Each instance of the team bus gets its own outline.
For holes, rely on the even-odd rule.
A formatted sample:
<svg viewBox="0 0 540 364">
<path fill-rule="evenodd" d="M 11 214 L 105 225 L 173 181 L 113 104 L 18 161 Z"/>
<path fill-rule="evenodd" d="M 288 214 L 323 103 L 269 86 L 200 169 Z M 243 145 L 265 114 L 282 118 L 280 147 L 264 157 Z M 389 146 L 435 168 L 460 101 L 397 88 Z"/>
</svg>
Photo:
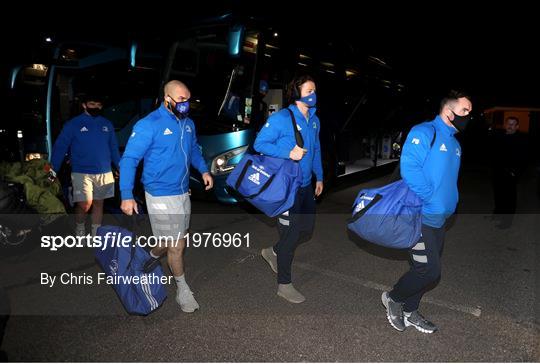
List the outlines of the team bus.
<svg viewBox="0 0 540 364">
<path fill-rule="evenodd" d="M 102 94 L 105 98 L 103 115 L 113 122 L 121 150 L 125 147 L 134 124 L 157 107 L 163 99 L 162 87 L 170 79 L 179 79 L 188 85 L 192 93 L 190 115 L 195 123 L 204 158 L 215 180 L 214 196 L 221 202 L 232 203 L 237 202 L 226 188 L 225 179 L 246 152 L 253 152 L 250 148 L 257 132 L 269 115 L 285 106 L 285 86 L 298 73 L 308 73 L 316 78 L 318 89 L 318 111 L 321 122 L 321 146 L 327 186 L 341 177 L 395 162 L 398 156 L 393 146 L 408 120 L 405 108 L 408 90 L 395 76 L 391 67 L 384 58 L 367 55 L 353 49 L 343 40 L 313 39 L 308 42 L 299 39 L 287 29 L 252 18 L 238 18 L 231 14 L 199 20 L 165 36 L 139 36 L 98 39 L 89 37 L 45 39 L 44 47 L 50 48 L 50 57 L 37 64 L 16 65 L 10 73 L 10 116 L 0 128 L 0 134 L 13 158 L 38 157 L 47 158 L 64 122 L 81 112 L 80 101 L 87 92 Z M 200 175 L 192 169 L 191 188 L 195 195 L 203 191 Z"/>
</svg>

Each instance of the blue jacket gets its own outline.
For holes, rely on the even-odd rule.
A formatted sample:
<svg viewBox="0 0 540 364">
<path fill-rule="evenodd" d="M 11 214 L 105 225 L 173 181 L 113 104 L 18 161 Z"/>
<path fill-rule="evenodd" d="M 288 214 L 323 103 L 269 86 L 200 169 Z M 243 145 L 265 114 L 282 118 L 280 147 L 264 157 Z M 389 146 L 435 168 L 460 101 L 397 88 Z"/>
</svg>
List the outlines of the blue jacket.
<svg viewBox="0 0 540 364">
<path fill-rule="evenodd" d="M 101 116 L 93 117 L 83 112 L 82 114 L 66 122 L 54 145 L 51 157 L 51 162 L 54 170 L 59 171 L 66 154 L 69 150 L 71 160 L 72 172 L 90 174 L 98 174 L 111 172 L 111 162 L 118 169 L 120 157 L 114 127 L 110 121 Z"/>
<path fill-rule="evenodd" d="M 264 155 L 288 159 L 290 152 L 296 144 L 296 142 L 289 112 L 285 108 L 271 115 L 258 134 L 254 144 L 254 149 Z M 302 188 L 311 184 L 312 173 L 314 173 L 317 181 L 323 181 L 323 173 L 319 137 L 320 123 L 318 118 L 315 114 L 316 108 L 309 108 L 309 121 L 305 118 L 296 105 L 289 105 L 295 116 L 298 128 L 304 140 L 304 148 L 308 151 L 299 162 L 303 177 Z"/>
<path fill-rule="evenodd" d="M 442 227 L 446 219 L 455 211 L 458 200 L 458 191 L 457 184 L 461 155 L 461 149 L 459 143 L 454 136 L 457 131 L 454 127 L 446 125 L 439 115 L 434 120 L 422 123 L 413 127 L 408 135 L 403 148 L 400 165 L 402 177 L 409 187 L 423 200 L 422 223 L 435 228 Z M 430 145 L 434 134 L 433 126 L 436 130 L 436 138 L 431 149 Z"/>
<path fill-rule="evenodd" d="M 184 194 L 189 191 L 189 163 L 201 173 L 209 172 L 202 154 L 201 149 L 197 142 L 196 132 L 194 122 L 188 118 L 179 120 L 162 105 L 159 108 L 137 122 L 129 139 L 124 153 L 120 162 L 120 187 L 122 199 L 132 199 L 135 174 L 139 161 L 144 158 L 144 166 L 142 180 L 146 191 L 154 196 L 168 196 Z"/>
</svg>

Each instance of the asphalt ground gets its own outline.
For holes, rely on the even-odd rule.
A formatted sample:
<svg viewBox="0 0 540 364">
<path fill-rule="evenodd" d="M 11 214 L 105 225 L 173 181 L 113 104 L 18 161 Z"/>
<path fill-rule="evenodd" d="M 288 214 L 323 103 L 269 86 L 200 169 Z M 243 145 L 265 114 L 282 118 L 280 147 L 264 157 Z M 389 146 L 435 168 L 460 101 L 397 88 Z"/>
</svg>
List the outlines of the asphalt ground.
<svg viewBox="0 0 540 364">
<path fill-rule="evenodd" d="M 439 326 L 439 332 L 424 335 L 411 327 L 401 334 L 389 325 L 380 298 L 382 291 L 390 288 L 408 268 L 406 252 L 381 248 L 355 238 L 347 232 L 346 223 L 354 197 L 361 188 L 383 184 L 386 176 L 330 190 L 318 203 L 316 226 L 313 239 L 297 248 L 293 269 L 293 283 L 308 299 L 302 304 L 291 304 L 276 295 L 276 277 L 260 255 L 260 249 L 275 243 L 277 236 L 275 222 L 238 206 L 228 206 L 206 201 L 193 201 L 192 232 L 220 234 L 228 233 L 249 233 L 250 239 L 239 248 L 188 248 L 185 255 L 187 280 L 202 309 L 192 314 L 182 313 L 174 299 L 175 285 L 166 286 L 169 297 L 157 311 L 146 317 L 127 315 L 111 286 L 103 284 L 46 286 L 41 284 L 40 273 L 56 275 L 66 272 L 95 277 L 100 270 L 90 248 L 61 249 L 53 252 L 40 247 L 37 238 L 0 257 L 0 281 L 9 295 L 13 312 L 7 327 L 3 348 L 13 361 L 309 361 L 351 361 L 356 362 L 379 361 L 484 361 L 488 362 L 539 361 L 539 298 L 540 218 L 535 176 L 532 170 L 520 181 L 518 211 L 509 229 L 499 229 L 489 217 L 493 202 L 489 173 L 483 166 L 464 168 L 460 188 L 461 200 L 458 213 L 449 224 L 443 256 L 443 272 L 440 284 L 425 296 L 420 311 Z"/>
</svg>

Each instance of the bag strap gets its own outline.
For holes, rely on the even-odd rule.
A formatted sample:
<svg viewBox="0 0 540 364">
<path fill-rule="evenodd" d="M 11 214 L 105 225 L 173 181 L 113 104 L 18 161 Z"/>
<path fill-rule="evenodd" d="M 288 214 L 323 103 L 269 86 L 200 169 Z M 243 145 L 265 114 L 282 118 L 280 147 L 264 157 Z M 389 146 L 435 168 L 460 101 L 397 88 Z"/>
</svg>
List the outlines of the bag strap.
<svg viewBox="0 0 540 364">
<path fill-rule="evenodd" d="M 296 120 L 292 110 L 289 108 L 287 108 L 288 111 L 291 117 L 292 124 L 295 136 L 296 144 L 301 148 L 303 148 L 304 144 L 304 142 L 303 138 L 301 134 L 298 130 Z"/>
<path fill-rule="evenodd" d="M 137 235 L 135 232 L 135 228 L 137 220 L 137 215 L 134 211 L 131 216 L 128 216 L 128 222 L 126 223 L 127 227 L 132 233 L 132 238 L 130 250 L 130 260 L 127 266 L 127 270 L 131 268 L 131 264 L 135 256 L 136 248 Z"/>
<path fill-rule="evenodd" d="M 255 193 L 250 195 L 243 195 L 239 190 L 240 185 L 244 178 L 246 174 L 248 169 L 252 164 L 252 160 L 250 159 L 249 159 L 244 166 L 236 182 L 235 187 L 236 190 L 242 197 L 247 198 L 253 198 L 257 196 L 263 192 L 269 187 L 273 180 L 275 176 L 276 175 L 272 175 L 265 183 L 258 192 Z"/>
<path fill-rule="evenodd" d="M 432 127 L 434 131 L 434 132 L 430 145 L 430 151 L 431 153 L 431 148 L 432 148 L 435 142 L 437 133 L 436 130 L 434 126 L 432 126 Z"/>
<path fill-rule="evenodd" d="M 376 203 L 382 199 L 382 195 L 380 194 L 376 194 L 372 200 L 362 209 L 356 213 L 349 219 L 349 223 L 353 223 L 361 217 Z M 360 197 L 363 196 L 362 194 Z"/>
</svg>

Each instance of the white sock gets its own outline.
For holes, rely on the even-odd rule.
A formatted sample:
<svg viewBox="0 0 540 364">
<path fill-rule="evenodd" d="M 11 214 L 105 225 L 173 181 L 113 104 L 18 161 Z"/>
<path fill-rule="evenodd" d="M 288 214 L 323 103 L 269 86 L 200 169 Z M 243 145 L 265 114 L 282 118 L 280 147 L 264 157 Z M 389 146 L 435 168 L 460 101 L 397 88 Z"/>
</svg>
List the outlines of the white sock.
<svg viewBox="0 0 540 364">
<path fill-rule="evenodd" d="M 150 250 L 150 256 L 155 259 L 159 259 L 161 257 L 156 255 L 153 253 L 153 250 Z"/>
<path fill-rule="evenodd" d="M 180 290 L 189 290 L 189 286 L 187 284 L 185 280 L 185 274 L 182 274 L 184 275 L 178 277 L 174 277 L 175 280 L 177 284 L 177 288 Z"/>
<path fill-rule="evenodd" d="M 97 229 L 102 225 L 98 224 L 92 224 L 92 235 L 95 236 L 96 236 L 97 232 Z"/>
</svg>

